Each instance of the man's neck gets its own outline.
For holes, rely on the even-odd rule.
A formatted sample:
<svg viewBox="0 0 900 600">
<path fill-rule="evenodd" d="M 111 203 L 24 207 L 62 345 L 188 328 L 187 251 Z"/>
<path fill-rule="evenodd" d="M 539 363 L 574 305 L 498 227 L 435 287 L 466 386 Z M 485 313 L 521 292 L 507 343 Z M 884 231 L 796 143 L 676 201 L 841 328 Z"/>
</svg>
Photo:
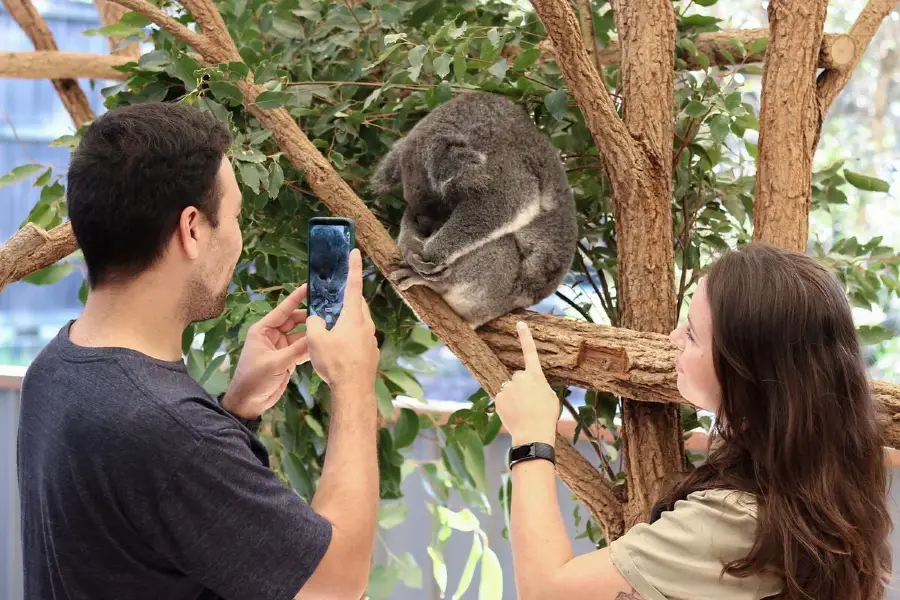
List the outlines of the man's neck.
<svg viewBox="0 0 900 600">
<path fill-rule="evenodd" d="M 119 347 L 132 349 L 160 360 L 175 361 L 182 359 L 181 340 L 186 324 L 184 316 L 180 290 L 166 289 L 158 278 L 146 276 L 125 284 L 105 285 L 90 292 L 84 310 L 70 330 L 70 340 L 77 345 L 93 347 Z"/>
</svg>

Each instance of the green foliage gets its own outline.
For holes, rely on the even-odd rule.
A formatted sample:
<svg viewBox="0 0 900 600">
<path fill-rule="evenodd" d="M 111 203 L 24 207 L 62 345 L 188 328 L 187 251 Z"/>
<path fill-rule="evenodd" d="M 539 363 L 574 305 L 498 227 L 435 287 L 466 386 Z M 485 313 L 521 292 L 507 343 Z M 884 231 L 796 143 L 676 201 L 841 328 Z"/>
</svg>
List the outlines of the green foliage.
<svg viewBox="0 0 900 600">
<path fill-rule="evenodd" d="M 615 225 L 609 186 L 589 130 L 556 65 L 536 47 L 547 35 L 533 12 L 501 0 L 419 0 L 336 3 L 324 0 L 219 0 L 218 5 L 243 61 L 202 67 L 181 44 L 134 13 L 89 35 L 124 35 L 128 41 L 148 39 L 156 49 L 123 68 L 128 80 L 102 90 L 108 108 L 149 101 L 185 102 L 213 114 L 233 130 L 236 140 L 229 154 L 244 195 L 244 246 L 223 316 L 189 327 L 182 341 L 189 372 L 213 395 L 225 390 L 248 328 L 307 276 L 306 231 L 309 218 L 328 212 L 271 137 L 247 111 L 236 82 L 249 74 L 267 89 L 255 101 L 262 108 L 284 107 L 343 178 L 395 237 L 404 204 L 399 196 L 376 197 L 367 187 L 372 168 L 394 142 L 432 109 L 458 94 L 481 90 L 506 95 L 525 106 L 564 159 L 578 207 L 581 236 L 578 258 L 560 294 L 579 315 L 601 323 L 618 323 Z M 743 82 L 759 73 L 759 66 L 743 64 L 746 55 L 764 50 L 765 40 L 745 48 L 738 42 L 723 53 L 731 67 L 676 72 L 672 215 L 680 311 L 706 265 L 721 250 L 751 239 L 758 115 Z M 453 588 L 456 599 L 472 585 L 480 564 L 479 599 L 500 599 L 503 574 L 473 511 L 490 514 L 489 494 L 498 493 L 507 520 L 511 483 L 507 477 L 498 485 L 487 478 L 484 447 L 496 438 L 501 424 L 483 390 L 441 425 L 404 407 L 395 425 L 379 431 L 378 461 L 381 479 L 380 529 L 401 526 L 408 513 L 400 485 L 415 470 L 425 479 L 433 522 L 430 573 L 443 592 Z M 283 398 L 266 416 L 261 437 L 281 478 L 309 501 L 321 474 L 331 395 L 308 364 L 298 368 Z M 382 339 L 376 393 L 380 415 L 391 418 L 397 397 L 425 400 L 417 377 L 435 369 L 422 355 L 438 343 L 369 263 L 363 289 Z M 815 241 L 810 248 L 838 273 L 856 307 L 884 305 L 889 294 L 900 294 L 897 255 L 878 238 L 864 242 L 838 236 L 829 246 Z M 596 449 L 598 467 L 619 481 L 623 475 L 611 470 L 621 445 L 614 428 L 619 398 L 589 390 L 583 407 L 567 406 L 571 390 L 559 389 L 560 397 L 577 422 L 576 439 L 588 439 Z M 33 178 L 42 194 L 27 219 L 46 229 L 59 224 L 66 215 L 63 185 L 51 167 L 25 164 L 0 179 L 0 187 Z M 837 162 L 813 176 L 813 210 L 824 211 L 847 202 L 847 186 L 871 192 L 885 192 L 886 183 L 845 169 Z M 389 560 L 372 570 L 369 592 L 373 598 L 389 598 L 398 584 L 420 590 L 424 569 L 407 552 L 397 557 L 387 549 Z M 696 14 L 678 14 L 677 63 L 710 64 L 693 43 L 697 34 L 720 29 L 717 19 Z M 472 533 L 472 547 L 461 579 L 451 586 L 443 554 L 449 536 Z M 438 461 L 415 462 L 405 456 L 419 435 L 437 436 L 442 450 Z M 600 45 L 607 45 L 614 34 L 613 14 L 605 0 L 594 1 L 594 23 Z M 50 284 L 69 273 L 73 264 L 62 263 L 28 277 L 32 283 Z M 576 511 L 576 524 L 597 547 L 606 544 L 596 522 Z M 893 333 L 878 325 L 859 329 L 864 342 L 875 344 Z M 709 418 L 685 410 L 684 429 L 710 428 Z M 614 433 L 612 444 L 586 436 L 594 424 Z M 610 90 L 617 89 L 621 72 L 610 66 L 602 73 Z M 60 137 L 53 145 L 73 147 L 78 141 L 78 133 Z M 454 493 L 468 508 L 451 508 Z"/>
</svg>

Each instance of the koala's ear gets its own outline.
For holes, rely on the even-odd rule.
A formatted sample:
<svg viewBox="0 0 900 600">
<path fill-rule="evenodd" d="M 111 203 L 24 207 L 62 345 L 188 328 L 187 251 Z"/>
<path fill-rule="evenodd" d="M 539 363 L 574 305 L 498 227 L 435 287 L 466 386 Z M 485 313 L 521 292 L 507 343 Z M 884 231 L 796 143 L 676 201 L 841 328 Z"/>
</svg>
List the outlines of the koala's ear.
<svg viewBox="0 0 900 600">
<path fill-rule="evenodd" d="M 439 134 L 430 140 L 424 160 L 430 184 L 437 191 L 442 192 L 448 183 L 473 171 L 486 162 L 487 156 L 473 148 L 461 135 L 455 135 Z"/>
<path fill-rule="evenodd" d="M 372 176 L 371 186 L 374 191 L 379 194 L 388 194 L 400 187 L 402 183 L 402 175 L 400 161 L 401 150 L 404 143 L 404 139 L 397 140 L 388 153 L 377 166 Z"/>
</svg>

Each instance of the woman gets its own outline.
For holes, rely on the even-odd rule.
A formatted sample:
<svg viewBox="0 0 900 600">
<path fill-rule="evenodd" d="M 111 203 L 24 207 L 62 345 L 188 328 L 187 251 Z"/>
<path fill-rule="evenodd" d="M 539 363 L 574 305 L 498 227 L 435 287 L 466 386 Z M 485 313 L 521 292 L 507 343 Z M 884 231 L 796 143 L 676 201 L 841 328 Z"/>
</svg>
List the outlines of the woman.
<svg viewBox="0 0 900 600">
<path fill-rule="evenodd" d="M 676 365 L 678 390 L 689 403 L 717 414 L 708 460 L 682 480 L 657 506 L 650 523 L 639 524 L 605 548 L 575 558 L 558 509 L 552 461 L 528 459 L 512 464 L 511 536 L 519 600 L 550 598 L 604 600 L 747 600 L 774 597 L 790 600 L 871 600 L 881 597 L 891 566 L 887 539 L 891 525 L 887 504 L 887 479 L 880 433 L 848 302 L 837 280 L 810 257 L 764 245 L 752 244 L 722 256 L 700 282 L 691 302 L 687 323 L 670 334 L 678 350 Z M 516 446 L 535 442 L 553 445 L 559 402 L 545 381 L 528 327 L 518 325 L 526 368 L 503 386 L 495 405 Z"/>
</svg>

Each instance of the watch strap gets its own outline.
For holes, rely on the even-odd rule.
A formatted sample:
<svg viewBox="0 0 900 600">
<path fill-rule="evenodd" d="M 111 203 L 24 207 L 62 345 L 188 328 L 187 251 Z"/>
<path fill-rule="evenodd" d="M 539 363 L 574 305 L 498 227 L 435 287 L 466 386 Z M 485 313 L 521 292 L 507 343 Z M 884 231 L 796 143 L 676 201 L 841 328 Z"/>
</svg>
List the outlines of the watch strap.
<svg viewBox="0 0 900 600">
<path fill-rule="evenodd" d="M 532 442 L 530 443 L 511 447 L 508 453 L 508 467 L 511 469 L 516 463 L 537 459 L 544 459 L 556 465 L 554 446 L 541 442 Z"/>
</svg>

